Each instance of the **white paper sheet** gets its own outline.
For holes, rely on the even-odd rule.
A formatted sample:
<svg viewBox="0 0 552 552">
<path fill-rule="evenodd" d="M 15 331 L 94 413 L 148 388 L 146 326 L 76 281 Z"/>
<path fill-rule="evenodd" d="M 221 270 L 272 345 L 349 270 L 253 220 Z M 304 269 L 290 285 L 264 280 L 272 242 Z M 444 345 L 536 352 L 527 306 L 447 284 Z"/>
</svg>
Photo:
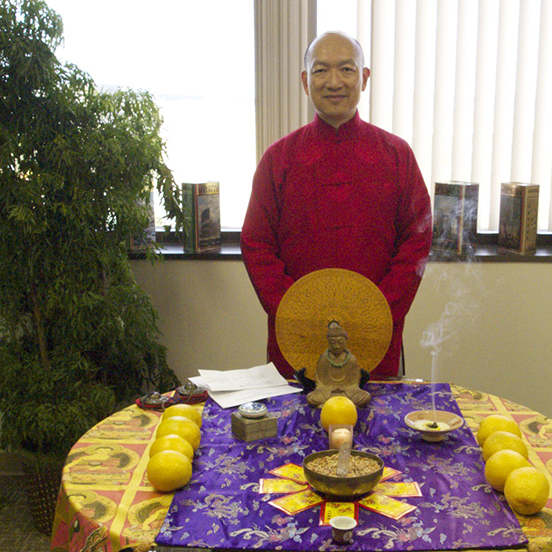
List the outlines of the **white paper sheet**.
<svg viewBox="0 0 552 552">
<path fill-rule="evenodd" d="M 240 369 L 224 371 L 212 370 L 198 370 L 203 381 L 203 385 L 207 390 L 215 392 L 232 391 L 259 388 L 273 387 L 287 385 L 286 380 L 279 373 L 273 363 L 268 364 L 245 369 Z"/>
<path fill-rule="evenodd" d="M 286 384 L 282 386 L 273 386 L 265 388 L 256 388 L 237 391 L 217 392 L 209 391 L 209 396 L 223 408 L 228 408 L 238 406 L 246 402 L 261 400 L 266 398 L 301 392 L 301 388 L 291 386 Z M 201 376 L 194 378 L 188 378 L 194 383 L 201 386 Z"/>
</svg>

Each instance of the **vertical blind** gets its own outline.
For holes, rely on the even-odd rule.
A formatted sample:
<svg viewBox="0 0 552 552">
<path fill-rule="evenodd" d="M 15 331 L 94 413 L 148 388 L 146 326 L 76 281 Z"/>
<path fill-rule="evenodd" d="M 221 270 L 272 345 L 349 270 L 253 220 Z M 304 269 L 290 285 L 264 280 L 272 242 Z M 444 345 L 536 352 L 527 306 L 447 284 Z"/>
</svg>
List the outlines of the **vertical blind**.
<svg viewBox="0 0 552 552">
<path fill-rule="evenodd" d="M 453 180 L 480 183 L 478 227 L 480 231 L 498 231 L 501 183 L 513 181 L 538 184 L 540 188 L 538 228 L 541 232 L 552 231 L 552 0 L 318 0 L 317 18 L 330 28 L 338 20 L 342 26 L 344 11 L 355 20 L 343 30 L 355 35 L 363 46 L 371 71 L 368 91 L 363 95 L 359 108 L 363 118 L 404 138 L 412 145 L 428 187 L 432 194 L 435 182 Z M 266 93 L 275 90 L 281 77 L 276 74 L 273 82 L 264 84 Z M 257 111 L 257 121 L 270 114 Z M 334 29 L 319 26 L 318 33 Z M 299 82 L 299 75 L 285 76 Z M 304 11 L 300 16 L 311 17 L 310 12 Z M 257 99 L 264 89 L 257 87 Z M 257 33 L 269 32 L 258 27 Z M 296 93 L 303 93 L 298 85 Z"/>
<path fill-rule="evenodd" d="M 363 35 L 372 37 L 369 46 L 371 71 L 369 103 L 370 122 L 405 138 L 412 146 L 431 192 L 435 182 L 453 180 L 478 182 L 480 186 L 479 213 L 479 230 L 497 231 L 501 183 L 512 181 L 540 184 L 539 227 L 541 231 L 552 230 L 551 189 L 552 181 L 552 0 L 371 0 L 357 0 L 357 23 L 359 40 L 364 44 Z M 366 3 L 371 3 L 370 15 L 366 14 Z"/>
<path fill-rule="evenodd" d="M 314 112 L 307 97 L 303 91 L 300 76 L 303 66 L 303 55 L 310 42 L 316 35 L 316 0 L 256 0 L 254 4 L 255 30 L 255 63 L 257 160 L 261 157 L 267 147 L 280 138 L 312 120 Z"/>
</svg>

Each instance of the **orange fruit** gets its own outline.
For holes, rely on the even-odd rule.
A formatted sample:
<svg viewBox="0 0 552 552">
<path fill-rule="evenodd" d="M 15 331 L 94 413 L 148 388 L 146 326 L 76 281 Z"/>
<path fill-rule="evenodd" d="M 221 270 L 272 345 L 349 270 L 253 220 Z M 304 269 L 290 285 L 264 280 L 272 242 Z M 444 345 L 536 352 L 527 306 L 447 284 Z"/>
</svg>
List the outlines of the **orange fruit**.
<svg viewBox="0 0 552 552">
<path fill-rule="evenodd" d="M 182 404 L 178 403 L 170 406 L 163 412 L 162 417 L 163 420 L 170 417 L 177 416 L 183 416 L 188 418 L 196 423 L 201 430 L 202 424 L 202 418 L 200 413 L 197 409 L 192 406 L 188 404 Z"/>
<path fill-rule="evenodd" d="M 521 431 L 517 423 L 513 419 L 503 415 L 497 414 L 492 414 L 482 420 L 478 429 L 476 436 L 479 445 L 482 446 L 488 436 L 497 431 L 508 431 L 516 435 L 521 438 L 522 436 Z"/>
<path fill-rule="evenodd" d="M 533 467 L 522 467 L 511 472 L 506 481 L 504 489 L 504 495 L 509 505 L 516 513 L 527 516 L 538 513 L 545 506 L 549 496 L 550 489 L 550 485 L 548 480 L 544 474 Z"/>
<path fill-rule="evenodd" d="M 321 411 L 320 420 L 323 427 L 327 432 L 330 424 L 334 424 L 355 425 L 358 417 L 356 406 L 348 397 L 342 396 L 333 396 L 326 401 L 322 407 Z"/>
<path fill-rule="evenodd" d="M 190 459 L 180 452 L 166 450 L 158 453 L 151 457 L 147 466 L 147 476 L 150 483 L 156 490 L 164 492 L 171 492 L 186 485 L 190 481 L 192 473 L 192 465 Z"/>
<path fill-rule="evenodd" d="M 200 430 L 194 422 L 188 418 L 180 416 L 173 416 L 163 420 L 162 420 L 157 429 L 156 438 L 171 434 L 179 435 L 190 443 L 195 451 L 199 447 L 201 436 Z"/>
<path fill-rule="evenodd" d="M 506 449 L 513 450 L 517 452 L 527 459 L 528 457 L 528 449 L 526 444 L 518 436 L 506 431 L 497 431 L 488 436 L 483 445 L 482 450 L 484 460 L 486 461 L 494 454 L 500 450 Z"/>
<path fill-rule="evenodd" d="M 496 491 L 503 492 L 505 483 L 508 476 L 513 470 L 522 467 L 530 467 L 529 461 L 519 453 L 515 451 L 507 449 L 503 449 L 496 452 L 486 461 L 484 473 L 487 481 Z"/>
<path fill-rule="evenodd" d="M 181 453 L 188 457 L 191 460 L 193 460 L 194 454 L 194 450 L 191 444 L 181 436 L 174 434 L 168 434 L 160 437 L 155 440 L 150 448 L 149 456 L 151 457 L 164 450 L 173 450 Z"/>
</svg>

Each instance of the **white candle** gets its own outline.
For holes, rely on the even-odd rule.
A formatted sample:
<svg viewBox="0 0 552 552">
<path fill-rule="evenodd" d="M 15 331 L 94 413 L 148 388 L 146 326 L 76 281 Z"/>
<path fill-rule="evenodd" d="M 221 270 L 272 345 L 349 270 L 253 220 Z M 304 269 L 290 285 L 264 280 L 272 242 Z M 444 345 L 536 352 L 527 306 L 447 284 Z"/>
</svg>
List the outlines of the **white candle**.
<svg viewBox="0 0 552 552">
<path fill-rule="evenodd" d="M 352 433 L 349 429 L 345 428 L 336 428 L 331 432 L 330 439 L 330 448 L 335 449 L 339 449 L 342 444 L 349 442 L 352 448 Z"/>
</svg>

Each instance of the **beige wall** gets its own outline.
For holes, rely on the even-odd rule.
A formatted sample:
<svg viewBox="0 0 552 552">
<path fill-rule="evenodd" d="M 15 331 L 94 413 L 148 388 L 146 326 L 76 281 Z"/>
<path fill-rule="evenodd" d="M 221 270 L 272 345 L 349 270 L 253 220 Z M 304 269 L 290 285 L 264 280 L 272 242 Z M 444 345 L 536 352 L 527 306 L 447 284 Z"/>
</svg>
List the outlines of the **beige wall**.
<svg viewBox="0 0 552 552">
<path fill-rule="evenodd" d="M 407 319 L 405 339 L 407 374 L 427 379 L 432 379 L 432 349 L 421 347 L 424 332 L 435 322 L 441 322 L 448 340 L 443 341 L 441 352 L 437 357 L 434 379 L 458 383 L 465 386 L 500 395 L 552 417 L 552 280 L 551 275 L 552 265 L 544 263 L 479 263 L 473 264 L 431 263 Z"/>
<path fill-rule="evenodd" d="M 546 263 L 430 263 L 416 299 L 407 319 L 405 333 L 407 377 L 453 382 L 471 388 L 494 393 L 526 405 L 552 417 L 551 393 L 552 389 L 552 290 L 551 265 Z M 159 313 L 170 365 L 183 381 L 197 374 L 198 369 L 214 369 L 221 370 L 251 367 L 265 362 L 266 319 L 240 261 L 197 261 L 185 260 L 151 264 L 145 261 L 132 261 L 138 282 L 150 294 Z M 435 346 L 422 346 L 429 330 L 442 337 L 441 350 L 434 356 Z"/>
</svg>

